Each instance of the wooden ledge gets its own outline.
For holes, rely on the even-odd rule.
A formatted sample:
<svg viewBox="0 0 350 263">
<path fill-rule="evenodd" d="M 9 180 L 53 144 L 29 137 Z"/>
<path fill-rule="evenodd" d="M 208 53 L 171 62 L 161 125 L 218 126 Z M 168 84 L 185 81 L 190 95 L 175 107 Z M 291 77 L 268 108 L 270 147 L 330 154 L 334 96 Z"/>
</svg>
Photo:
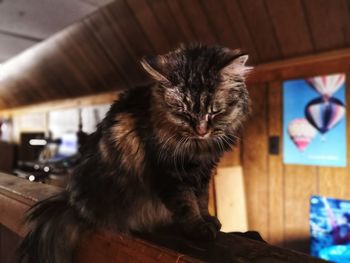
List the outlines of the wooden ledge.
<svg viewBox="0 0 350 263">
<path fill-rule="evenodd" d="M 27 232 L 23 222 L 23 216 L 26 211 L 39 200 L 42 200 L 61 191 L 63 189 L 49 185 L 37 183 L 33 183 L 27 180 L 11 175 L 0 173 L 0 223 L 23 238 Z"/>
<path fill-rule="evenodd" d="M 247 234 L 242 233 L 230 234 L 220 233 L 216 241 L 210 242 L 196 242 L 185 239 L 173 230 L 162 233 L 144 234 L 133 237 L 105 232 L 101 232 L 95 233 L 85 238 L 81 243 L 77 255 L 78 262 L 91 263 L 99 262 L 110 263 L 122 262 L 126 263 L 130 262 L 135 263 L 161 263 L 214 262 L 226 263 L 230 262 L 243 263 L 253 262 L 266 263 L 293 262 L 297 263 L 302 262 L 324 262 L 304 254 L 293 251 L 272 246 L 260 241 L 253 240 L 248 238 L 252 232 Z M 62 189 L 48 185 L 30 182 L 20 178 L 6 174 L 0 173 L 0 223 L 18 235 L 23 237 L 27 231 L 22 225 L 23 215 L 28 208 L 36 202 L 59 192 Z"/>
<path fill-rule="evenodd" d="M 107 263 L 126 262 L 157 263 L 162 262 L 166 263 L 189 262 L 236 263 L 250 263 L 254 262 L 265 263 L 280 263 L 284 262 L 299 263 L 314 263 L 323 261 L 298 252 L 269 245 L 263 242 L 246 238 L 244 233 L 220 233 L 217 239 L 212 242 L 196 242 L 185 239 L 178 235 L 174 234 L 153 234 L 134 237 L 100 232 L 88 237 L 82 242 L 78 255 L 78 263 L 85 263 L 102 262 Z"/>
</svg>

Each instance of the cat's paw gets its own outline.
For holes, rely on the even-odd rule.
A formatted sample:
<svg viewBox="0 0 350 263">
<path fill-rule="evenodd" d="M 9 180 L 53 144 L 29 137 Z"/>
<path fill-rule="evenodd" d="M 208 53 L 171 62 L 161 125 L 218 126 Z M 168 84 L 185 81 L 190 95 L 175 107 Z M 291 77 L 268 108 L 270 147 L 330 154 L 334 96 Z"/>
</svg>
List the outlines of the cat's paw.
<svg viewBox="0 0 350 263">
<path fill-rule="evenodd" d="M 203 218 L 206 222 L 211 223 L 215 226 L 216 230 L 218 231 L 220 230 L 222 226 L 220 222 L 217 217 L 209 215 L 204 215 Z"/>
<path fill-rule="evenodd" d="M 191 225 L 191 227 L 187 226 L 184 230 L 185 233 L 188 238 L 198 240 L 207 241 L 211 241 L 216 239 L 217 234 L 218 230 L 217 231 L 217 226 L 211 222 L 201 221 Z"/>
</svg>

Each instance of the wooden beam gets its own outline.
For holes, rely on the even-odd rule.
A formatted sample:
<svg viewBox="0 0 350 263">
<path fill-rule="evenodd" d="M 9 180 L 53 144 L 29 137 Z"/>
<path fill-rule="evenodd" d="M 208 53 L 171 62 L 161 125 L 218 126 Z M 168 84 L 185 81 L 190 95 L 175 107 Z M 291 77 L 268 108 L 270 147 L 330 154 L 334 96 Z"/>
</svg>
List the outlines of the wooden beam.
<svg viewBox="0 0 350 263">
<path fill-rule="evenodd" d="M 22 179 L 16 176 L 0 173 L 0 224 L 2 224 L 15 233 L 20 236 L 24 236 L 28 230 L 23 225 L 23 217 L 26 211 L 39 200 L 42 200 L 59 192 L 63 189 L 53 186 L 44 184 L 32 183 L 27 180 Z"/>
<path fill-rule="evenodd" d="M 192 241 L 184 238 L 175 230 L 160 233 L 144 234 L 134 237 L 107 232 L 97 232 L 85 238 L 81 243 L 77 252 L 77 262 L 103 262 L 107 263 L 118 262 L 156 263 L 163 262 L 167 263 L 174 262 L 189 262 L 218 262 L 222 263 L 235 262 L 256 262 L 267 263 L 274 262 L 278 263 L 287 262 L 324 262 L 320 260 L 312 258 L 304 254 L 268 245 L 264 242 L 258 241 L 260 238 L 259 234 L 252 232 L 231 234 L 219 233 L 218 239 L 212 242 Z M 23 215 L 28 208 L 36 202 L 59 192 L 62 189 L 44 184 L 33 183 L 15 176 L 0 173 L 0 223 L 20 236 L 24 236 L 27 229 L 23 228 L 22 223 Z"/>
<path fill-rule="evenodd" d="M 334 51 L 321 53 L 316 55 L 312 55 L 280 61 L 273 62 L 256 66 L 252 73 L 247 80 L 248 85 L 281 80 L 301 78 L 307 76 L 311 76 L 341 72 L 350 72 L 350 49 L 342 49 Z"/>
</svg>

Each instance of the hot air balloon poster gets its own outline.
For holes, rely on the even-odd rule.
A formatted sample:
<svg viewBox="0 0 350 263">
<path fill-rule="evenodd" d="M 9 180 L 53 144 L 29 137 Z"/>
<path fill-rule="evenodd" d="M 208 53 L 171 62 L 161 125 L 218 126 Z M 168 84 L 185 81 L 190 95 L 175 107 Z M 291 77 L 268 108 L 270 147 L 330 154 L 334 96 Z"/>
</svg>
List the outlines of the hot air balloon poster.
<svg viewBox="0 0 350 263">
<path fill-rule="evenodd" d="M 294 80 L 288 80 L 283 83 L 283 98 L 284 106 L 283 119 L 284 117 L 283 129 L 284 163 L 291 164 L 346 167 L 346 128 L 345 83 L 345 74 L 338 74 L 326 75 Z"/>
</svg>

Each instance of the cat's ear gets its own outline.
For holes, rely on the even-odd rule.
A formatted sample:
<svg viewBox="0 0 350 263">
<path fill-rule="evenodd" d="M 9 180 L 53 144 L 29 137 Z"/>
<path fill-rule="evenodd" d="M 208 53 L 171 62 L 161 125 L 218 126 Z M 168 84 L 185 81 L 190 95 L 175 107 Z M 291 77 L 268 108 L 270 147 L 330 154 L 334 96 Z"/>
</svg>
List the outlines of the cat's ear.
<svg viewBox="0 0 350 263">
<path fill-rule="evenodd" d="M 240 76 L 244 78 L 253 68 L 254 67 L 247 66 L 246 63 L 248 59 L 248 55 L 247 54 L 243 54 L 235 58 L 227 65 L 222 68 L 220 72 L 221 76 L 225 79 L 225 78 L 229 78 L 233 76 Z"/>
<path fill-rule="evenodd" d="M 162 56 L 158 55 L 160 56 L 156 56 L 152 57 L 150 56 L 142 58 L 140 62 L 142 66 L 149 75 L 155 80 L 159 82 L 165 83 L 169 82 L 164 73 L 160 72 L 162 71 L 160 70 L 166 66 L 166 59 Z"/>
</svg>

